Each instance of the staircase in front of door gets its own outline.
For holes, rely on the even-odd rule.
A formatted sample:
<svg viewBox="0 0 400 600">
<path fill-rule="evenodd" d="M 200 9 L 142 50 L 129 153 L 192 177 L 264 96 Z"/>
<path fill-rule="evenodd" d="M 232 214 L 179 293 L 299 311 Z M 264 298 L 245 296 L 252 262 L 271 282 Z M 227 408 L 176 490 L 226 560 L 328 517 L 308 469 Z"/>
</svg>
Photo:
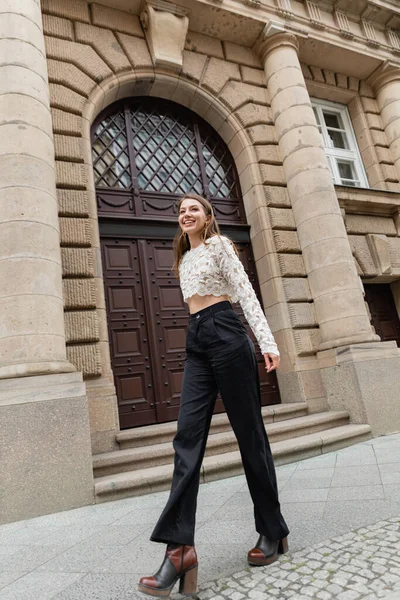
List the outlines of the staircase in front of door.
<svg viewBox="0 0 400 600">
<path fill-rule="evenodd" d="M 154 425 L 122 431 L 116 435 L 120 450 L 93 456 L 96 502 L 102 502 L 169 489 L 171 483 L 173 467 L 173 449 L 172 442 L 176 429 L 176 422 Z M 263 407 L 262 412 L 276 465 L 280 465 L 320 455 L 372 437 L 370 425 L 361 424 L 350 424 L 348 411 L 332 411 L 309 414 L 307 403 L 281 404 Z M 226 414 L 218 414 L 213 416 L 206 452 L 202 466 L 201 477 L 202 483 L 233 476 L 244 473 L 237 444 Z"/>
</svg>

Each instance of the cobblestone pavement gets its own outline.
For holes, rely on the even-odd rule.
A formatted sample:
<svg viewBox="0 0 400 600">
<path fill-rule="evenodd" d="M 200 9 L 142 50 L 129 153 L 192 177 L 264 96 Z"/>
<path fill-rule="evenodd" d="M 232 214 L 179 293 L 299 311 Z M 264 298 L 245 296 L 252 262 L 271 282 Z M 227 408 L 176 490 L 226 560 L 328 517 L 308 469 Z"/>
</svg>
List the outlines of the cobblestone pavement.
<svg viewBox="0 0 400 600">
<path fill-rule="evenodd" d="M 392 600 L 400 600 L 400 518 L 392 518 L 325 541 L 305 550 L 295 552 L 283 557 L 277 562 L 267 567 L 251 567 L 231 576 L 204 584 L 199 594 L 200 600 L 287 600 L 377 600 L 381 598 Z"/>
</svg>

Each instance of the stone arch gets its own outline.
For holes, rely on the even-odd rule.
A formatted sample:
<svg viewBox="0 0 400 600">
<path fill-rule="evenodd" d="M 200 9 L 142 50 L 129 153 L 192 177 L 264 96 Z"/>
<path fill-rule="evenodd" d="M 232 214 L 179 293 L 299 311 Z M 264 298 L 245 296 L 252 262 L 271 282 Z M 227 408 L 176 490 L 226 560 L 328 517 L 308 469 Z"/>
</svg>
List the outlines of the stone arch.
<svg viewBox="0 0 400 600">
<path fill-rule="evenodd" d="M 83 112 L 83 123 L 82 136 L 84 140 L 84 161 L 87 172 L 87 191 L 92 237 L 92 246 L 98 255 L 100 248 L 96 200 L 91 149 L 90 129 L 93 122 L 100 112 L 115 101 L 137 96 L 150 96 L 170 100 L 200 114 L 219 134 L 228 147 L 234 159 L 238 172 L 246 215 L 248 216 L 259 206 L 265 205 L 265 193 L 263 193 L 262 179 L 255 150 L 250 137 L 233 111 L 220 102 L 208 92 L 195 87 L 193 83 L 169 74 L 153 72 L 149 73 L 143 72 L 139 74 L 128 74 L 122 77 L 113 76 L 94 89 L 88 100 Z M 99 255 L 95 261 L 96 299 L 99 330 L 103 332 L 105 337 L 99 340 L 103 368 L 107 364 L 107 376 L 111 373 L 107 334 L 107 318 L 104 304 L 103 279 L 100 266 L 101 262 Z M 203 106 L 203 111 L 193 109 L 194 91 L 197 95 L 196 102 L 197 106 Z"/>
</svg>

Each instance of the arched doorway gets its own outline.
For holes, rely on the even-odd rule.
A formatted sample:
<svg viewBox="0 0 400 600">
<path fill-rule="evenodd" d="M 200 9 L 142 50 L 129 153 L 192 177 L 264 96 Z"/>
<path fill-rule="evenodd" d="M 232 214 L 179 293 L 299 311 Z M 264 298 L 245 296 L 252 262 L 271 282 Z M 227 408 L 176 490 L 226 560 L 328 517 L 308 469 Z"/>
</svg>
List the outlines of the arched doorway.
<svg viewBox="0 0 400 600">
<path fill-rule="evenodd" d="M 188 191 L 194 191 L 207 197 L 212 203 L 223 232 L 236 242 L 244 265 L 258 294 L 259 290 L 236 169 L 228 148 L 212 128 L 202 119 L 190 111 L 172 102 L 145 97 L 127 100 L 114 104 L 101 113 L 92 126 L 93 162 L 102 251 L 103 271 L 111 358 L 117 393 L 121 428 L 164 422 L 176 419 L 179 407 L 180 391 L 185 358 L 185 340 L 188 311 L 182 300 L 179 285 L 170 269 L 173 261 L 172 242 L 177 227 L 176 200 Z M 266 375 L 261 354 L 259 354 L 263 404 L 274 404 L 280 401 L 276 374 Z M 217 401 L 216 412 L 223 411 L 222 401 Z"/>
</svg>

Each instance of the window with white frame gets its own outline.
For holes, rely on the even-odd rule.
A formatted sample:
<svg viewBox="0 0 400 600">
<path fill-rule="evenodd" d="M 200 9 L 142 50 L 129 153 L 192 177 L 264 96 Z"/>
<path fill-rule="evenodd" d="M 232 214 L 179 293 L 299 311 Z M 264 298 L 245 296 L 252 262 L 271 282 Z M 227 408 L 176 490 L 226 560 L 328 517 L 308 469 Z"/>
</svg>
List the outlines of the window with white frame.
<svg viewBox="0 0 400 600">
<path fill-rule="evenodd" d="M 363 167 L 361 157 L 357 145 L 354 133 L 346 106 L 332 102 L 313 99 L 311 101 L 314 112 L 331 172 L 334 184 L 357 187 L 369 187 L 366 175 Z"/>
</svg>

